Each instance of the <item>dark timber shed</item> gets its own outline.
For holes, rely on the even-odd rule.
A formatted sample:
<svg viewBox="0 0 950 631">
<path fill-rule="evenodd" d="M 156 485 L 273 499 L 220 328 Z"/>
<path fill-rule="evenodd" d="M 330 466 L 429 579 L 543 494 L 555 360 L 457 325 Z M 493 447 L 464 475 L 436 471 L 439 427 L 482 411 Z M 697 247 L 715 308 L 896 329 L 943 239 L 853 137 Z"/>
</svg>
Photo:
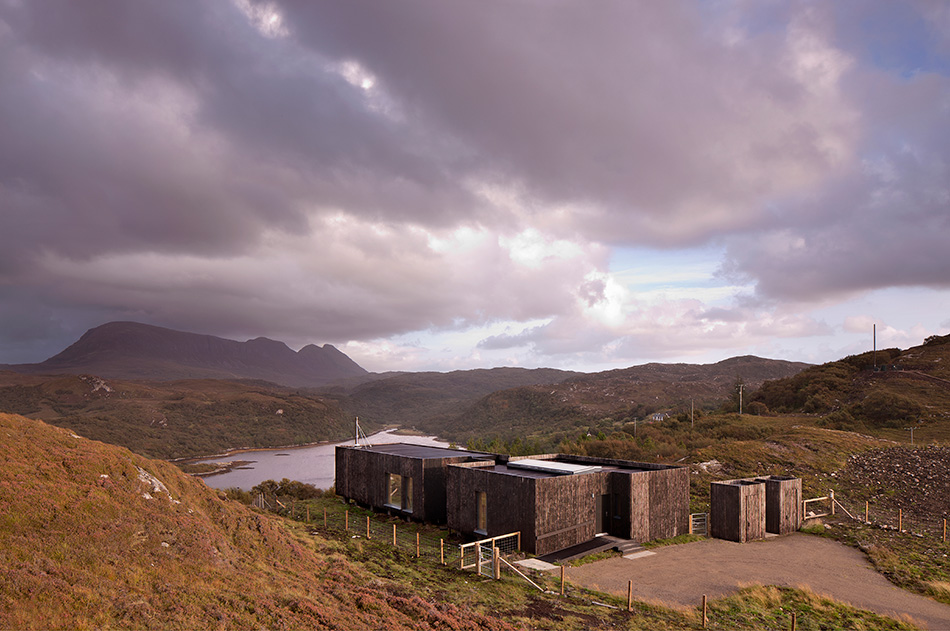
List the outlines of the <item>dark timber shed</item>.
<svg viewBox="0 0 950 631">
<path fill-rule="evenodd" d="M 710 535 L 715 538 L 739 542 L 745 542 L 765 538 L 766 485 L 764 481 L 746 480 L 730 480 L 721 482 L 712 482 L 710 488 Z"/>
<path fill-rule="evenodd" d="M 764 476 L 762 477 L 713 482 L 710 488 L 710 533 L 712 537 L 741 542 L 764 538 L 767 534 L 786 534 L 798 530 L 801 524 L 801 502 L 802 492 L 801 479 L 788 476 Z"/>
<path fill-rule="evenodd" d="M 372 446 L 337 446 L 335 464 L 336 472 L 336 493 L 342 497 L 379 510 L 388 511 L 417 520 L 433 523 L 446 523 L 446 466 L 451 463 L 463 463 L 487 459 L 493 463 L 495 456 L 491 454 L 436 447 L 397 443 Z"/>
<path fill-rule="evenodd" d="M 688 471 L 685 467 L 566 455 L 546 455 L 488 461 L 448 464 L 446 479 L 447 517 L 449 528 L 477 537 L 492 537 L 516 531 L 521 532 L 522 549 L 530 553 L 545 554 L 587 541 L 601 533 L 641 541 L 685 534 L 688 530 Z"/>
</svg>

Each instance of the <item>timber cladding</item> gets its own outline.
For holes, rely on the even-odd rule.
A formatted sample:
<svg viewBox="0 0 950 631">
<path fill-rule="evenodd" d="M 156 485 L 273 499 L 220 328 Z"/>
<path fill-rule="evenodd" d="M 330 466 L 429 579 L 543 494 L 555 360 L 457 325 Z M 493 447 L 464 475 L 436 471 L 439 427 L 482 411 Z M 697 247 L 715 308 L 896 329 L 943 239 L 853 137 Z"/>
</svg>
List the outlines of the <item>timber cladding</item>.
<svg viewBox="0 0 950 631">
<path fill-rule="evenodd" d="M 723 482 L 712 482 L 710 488 L 710 533 L 712 537 L 739 542 L 745 542 L 765 538 L 765 495 L 766 483 L 749 480 L 733 480 Z"/>
<path fill-rule="evenodd" d="M 802 479 L 786 476 L 769 476 L 765 478 L 766 488 L 766 532 L 782 535 L 797 531 L 801 527 L 802 515 Z"/>
<path fill-rule="evenodd" d="M 415 457 L 403 454 L 382 452 L 371 449 L 339 445 L 336 449 L 336 492 L 342 497 L 376 509 L 385 510 L 408 517 L 433 523 L 446 523 L 445 467 L 448 463 L 470 460 L 479 454 L 460 452 L 458 456 L 436 457 Z M 405 511 L 387 504 L 389 497 L 389 474 L 399 475 L 405 480 L 411 480 L 411 511 Z"/>
<path fill-rule="evenodd" d="M 630 467 L 633 463 L 618 461 L 628 467 L 620 470 L 610 461 L 603 470 L 571 475 L 526 474 L 509 469 L 505 464 L 465 463 L 447 467 L 447 518 L 449 527 L 463 533 L 489 537 L 520 531 L 522 548 L 529 553 L 547 554 L 591 539 L 600 532 L 639 541 L 676 536 L 688 532 L 688 469 L 655 464 L 646 470 Z M 484 531 L 476 531 L 478 493 L 485 493 L 487 523 Z M 563 456 L 556 460 L 570 463 L 601 464 L 602 460 Z"/>
<path fill-rule="evenodd" d="M 710 489 L 710 534 L 714 537 L 740 542 L 763 538 L 766 532 L 774 534 L 786 534 L 799 530 L 801 522 L 802 479 L 789 476 L 773 476 L 712 482 Z"/>
</svg>

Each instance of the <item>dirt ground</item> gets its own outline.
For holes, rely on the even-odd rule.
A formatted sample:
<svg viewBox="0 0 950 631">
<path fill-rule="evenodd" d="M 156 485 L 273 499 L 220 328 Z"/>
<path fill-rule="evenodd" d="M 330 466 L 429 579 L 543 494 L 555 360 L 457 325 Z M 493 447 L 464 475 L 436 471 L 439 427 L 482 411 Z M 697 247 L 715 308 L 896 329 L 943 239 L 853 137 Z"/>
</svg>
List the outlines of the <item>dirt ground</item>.
<svg viewBox="0 0 950 631">
<path fill-rule="evenodd" d="M 692 608 L 701 605 L 703 593 L 714 599 L 732 594 L 740 587 L 752 584 L 807 587 L 816 592 L 857 607 L 899 618 L 909 616 L 918 624 L 932 630 L 950 630 L 950 606 L 896 587 L 875 571 L 860 552 L 828 539 L 797 533 L 791 535 L 743 544 L 714 539 L 687 544 L 658 548 L 655 555 L 633 559 L 619 557 L 566 569 L 567 581 L 592 589 L 626 597 L 628 581 L 632 579 L 634 596 L 638 600 Z"/>
</svg>

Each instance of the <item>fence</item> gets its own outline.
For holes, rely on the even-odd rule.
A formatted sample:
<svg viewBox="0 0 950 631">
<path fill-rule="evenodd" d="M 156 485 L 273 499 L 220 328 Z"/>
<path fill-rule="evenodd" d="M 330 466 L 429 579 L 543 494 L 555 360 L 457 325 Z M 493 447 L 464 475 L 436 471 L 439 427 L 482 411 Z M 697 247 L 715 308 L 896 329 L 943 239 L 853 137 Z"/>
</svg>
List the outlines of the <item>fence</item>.
<svg viewBox="0 0 950 631">
<path fill-rule="evenodd" d="M 469 569 L 477 566 L 477 571 L 481 574 L 484 561 L 493 559 L 494 548 L 498 548 L 501 554 L 506 555 L 511 554 L 520 549 L 520 532 L 515 532 L 466 544 L 459 546 L 459 569 Z"/>
<path fill-rule="evenodd" d="M 316 503 L 260 494 L 253 498 L 253 505 L 303 522 L 326 533 L 359 538 L 392 546 L 411 557 L 464 569 L 484 570 L 486 566 L 491 569 L 492 547 L 497 547 L 502 555 L 509 555 L 520 549 L 520 532 L 513 533 L 477 542 L 463 544 L 446 531 L 398 517 L 393 517 L 367 509 L 334 501 Z M 478 543 L 488 544 L 487 561 L 478 562 Z"/>
<path fill-rule="evenodd" d="M 913 509 L 893 508 L 872 504 L 868 501 L 851 501 L 831 491 L 827 497 L 804 501 L 803 506 L 810 502 L 826 500 L 828 504 L 827 512 L 818 514 L 805 514 L 805 519 L 841 514 L 845 515 L 853 520 L 885 529 L 898 531 L 921 537 L 931 537 L 946 543 L 948 534 L 947 516 L 940 517 L 919 512 Z"/>
</svg>

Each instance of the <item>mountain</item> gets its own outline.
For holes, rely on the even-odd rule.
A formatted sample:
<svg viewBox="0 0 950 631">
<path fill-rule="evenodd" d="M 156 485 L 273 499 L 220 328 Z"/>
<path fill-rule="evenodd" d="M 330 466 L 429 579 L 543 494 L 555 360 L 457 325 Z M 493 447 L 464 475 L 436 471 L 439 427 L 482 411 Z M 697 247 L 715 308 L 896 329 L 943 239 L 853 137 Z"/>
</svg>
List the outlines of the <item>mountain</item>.
<svg viewBox="0 0 950 631">
<path fill-rule="evenodd" d="M 60 353 L 40 363 L 4 366 L 0 367 L 17 372 L 36 374 L 94 374 L 104 378 L 161 380 L 196 379 L 257 379 L 293 387 L 318 386 L 338 380 L 366 375 L 367 371 L 331 345 L 318 346 L 309 345 L 295 352 L 283 343 L 262 337 L 245 342 L 240 342 L 212 336 L 178 331 L 134 322 L 111 322 L 89 330 L 75 343 Z"/>
<path fill-rule="evenodd" d="M 466 629 L 511 629 L 506 621 L 434 599 L 432 593 L 411 592 L 406 584 L 374 575 L 340 552 L 344 546 L 230 500 L 168 463 L 146 459 L 121 448 L 81 438 L 69 431 L 19 416 L 0 414 L 0 537 L 0 629 Z"/>
<path fill-rule="evenodd" d="M 742 355 L 709 365 L 652 363 L 627 368 L 569 377 L 556 383 L 532 385 L 493 392 L 456 414 L 423 420 L 419 428 L 456 440 L 499 436 L 508 440 L 532 438 L 557 444 L 560 438 L 581 430 L 614 431 L 635 420 L 640 420 L 653 413 L 689 413 L 691 403 L 698 409 L 718 406 L 735 393 L 737 380 L 751 389 L 770 379 L 794 375 L 810 365 Z"/>
<path fill-rule="evenodd" d="M 398 424 L 409 427 L 428 425 L 429 421 L 455 415 L 481 398 L 493 392 L 521 386 L 556 383 L 583 373 L 544 368 L 534 369 L 500 367 L 498 368 L 453 371 L 447 373 L 427 372 L 374 375 L 372 380 L 366 380 L 344 391 L 338 388 L 324 390 L 327 394 L 336 393 L 340 398 L 340 405 L 347 411 L 371 423 L 386 424 Z"/>
</svg>

